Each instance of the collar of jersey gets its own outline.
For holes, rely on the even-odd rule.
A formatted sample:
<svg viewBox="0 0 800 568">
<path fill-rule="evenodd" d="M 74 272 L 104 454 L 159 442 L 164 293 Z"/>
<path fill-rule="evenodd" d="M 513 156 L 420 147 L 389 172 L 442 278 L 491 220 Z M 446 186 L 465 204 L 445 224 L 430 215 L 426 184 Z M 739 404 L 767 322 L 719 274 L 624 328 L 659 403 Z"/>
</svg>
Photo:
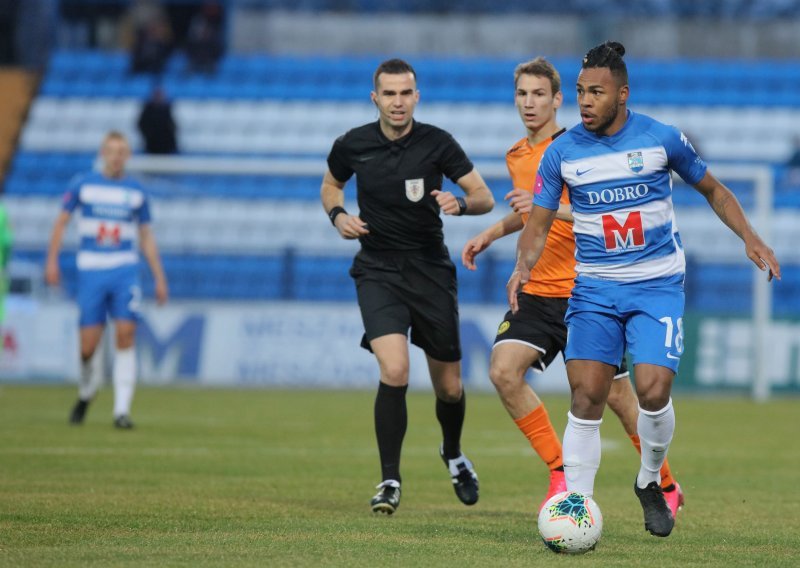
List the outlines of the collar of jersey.
<svg viewBox="0 0 800 568">
<path fill-rule="evenodd" d="M 402 147 L 407 147 L 412 135 L 420 124 L 414 119 L 412 117 L 412 125 L 411 129 L 407 134 L 400 138 L 395 140 L 390 140 L 383 132 L 380 127 L 380 122 L 379 120 L 375 122 L 378 136 L 380 141 L 385 144 L 396 144 Z"/>
</svg>

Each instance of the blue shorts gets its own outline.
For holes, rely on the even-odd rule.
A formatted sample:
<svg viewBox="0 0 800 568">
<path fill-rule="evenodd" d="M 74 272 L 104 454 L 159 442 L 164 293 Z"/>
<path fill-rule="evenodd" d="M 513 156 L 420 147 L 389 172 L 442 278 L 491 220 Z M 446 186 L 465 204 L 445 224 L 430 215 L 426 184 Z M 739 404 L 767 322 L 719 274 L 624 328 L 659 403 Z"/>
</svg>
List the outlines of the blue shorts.
<svg viewBox="0 0 800 568">
<path fill-rule="evenodd" d="M 684 295 L 683 274 L 676 276 L 632 283 L 625 283 L 582 277 L 577 278 L 565 319 L 568 330 L 565 360 L 576 359 L 599 361 L 614 366 L 620 366 L 626 347 L 630 353 L 633 365 L 644 363 L 664 366 L 676 373 L 684 347 L 683 328 Z"/>
<path fill-rule="evenodd" d="M 141 298 L 141 290 L 138 264 L 130 264 L 111 269 L 97 270 L 78 270 L 78 304 L 80 312 L 80 326 L 101 325 L 106 323 L 107 315 L 116 320 L 137 320 Z"/>
</svg>

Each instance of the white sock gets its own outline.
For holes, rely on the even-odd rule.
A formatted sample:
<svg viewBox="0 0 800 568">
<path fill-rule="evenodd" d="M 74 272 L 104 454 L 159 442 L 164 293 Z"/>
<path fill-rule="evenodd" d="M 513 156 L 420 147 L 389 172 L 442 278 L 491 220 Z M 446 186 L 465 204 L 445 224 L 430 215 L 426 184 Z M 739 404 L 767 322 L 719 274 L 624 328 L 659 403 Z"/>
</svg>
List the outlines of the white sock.
<svg viewBox="0 0 800 568">
<path fill-rule="evenodd" d="M 79 381 L 79 398 L 85 401 L 89 401 L 93 399 L 99 389 L 103 379 L 102 360 L 103 362 L 102 349 L 98 348 L 90 359 L 81 363 L 81 373 Z"/>
<path fill-rule="evenodd" d="M 588 496 L 593 496 L 594 480 L 601 461 L 601 443 L 599 429 L 602 420 L 587 420 L 577 418 L 568 411 L 568 421 L 562 444 L 563 460 L 567 489 L 571 491 L 576 491 Z"/>
<path fill-rule="evenodd" d="M 113 370 L 114 396 L 114 418 L 125 414 L 129 416 L 133 397 L 136 378 L 136 355 L 134 347 L 123 349 L 117 349 L 114 359 Z"/>
<path fill-rule="evenodd" d="M 641 467 L 637 479 L 637 485 L 642 489 L 652 482 L 661 483 L 660 470 L 666 458 L 667 453 L 675 428 L 675 416 L 671 398 L 666 406 L 659 411 L 646 411 L 640 407 L 637 425 L 638 433 L 641 443 Z"/>
</svg>

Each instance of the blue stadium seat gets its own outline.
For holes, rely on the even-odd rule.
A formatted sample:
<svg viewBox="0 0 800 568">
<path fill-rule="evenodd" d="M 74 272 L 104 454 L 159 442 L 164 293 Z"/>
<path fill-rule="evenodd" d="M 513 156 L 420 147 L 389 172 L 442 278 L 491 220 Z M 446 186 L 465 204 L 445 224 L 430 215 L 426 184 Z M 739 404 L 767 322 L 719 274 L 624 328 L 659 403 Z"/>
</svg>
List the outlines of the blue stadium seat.
<svg viewBox="0 0 800 568">
<path fill-rule="evenodd" d="M 352 261 L 351 256 L 315 256 L 297 255 L 290 250 L 282 254 L 264 255 L 241 255 L 163 254 L 162 258 L 173 298 L 180 299 L 350 301 L 355 300 L 355 288 L 348 272 Z M 732 265 L 696 263 L 691 262 L 687 276 L 687 310 L 709 313 L 746 315 L 751 312 L 753 269 L 743 262 Z M 513 261 L 487 253 L 481 271 L 471 272 L 463 269 L 456 258 L 460 303 L 489 303 L 505 305 L 505 283 L 513 268 Z M 774 284 L 774 313 L 779 314 L 800 314 L 800 265 L 784 266 L 783 280 Z M 74 298 L 77 284 L 74 252 L 65 251 L 60 258 L 65 293 Z M 44 265 L 45 251 L 15 250 L 12 258 Z M 147 266 L 143 263 L 143 289 L 145 297 L 152 298 L 155 290 Z"/>
<path fill-rule="evenodd" d="M 687 302 L 687 308 L 708 312 L 725 313 L 748 313 L 751 309 L 752 269 L 745 264 L 725 265 L 701 264 L 692 264 L 687 272 L 686 294 Z"/>
<path fill-rule="evenodd" d="M 227 55 L 221 60 L 216 76 L 187 75 L 185 56 L 179 53 L 169 60 L 162 80 L 168 92 L 175 97 L 273 98 L 277 99 L 320 98 L 319 80 L 325 78 L 326 97 L 332 100 L 361 100 L 370 85 L 370 77 L 380 59 L 368 57 L 330 57 L 321 61 L 319 57 L 303 56 L 251 56 Z M 782 62 L 733 62 L 684 60 L 651 62 L 632 60 L 629 64 L 634 83 L 634 101 L 649 104 L 685 104 L 718 105 L 731 104 L 800 105 L 800 92 L 795 88 L 799 80 L 797 66 Z M 58 51 L 52 56 L 50 67 L 41 87 L 41 94 L 57 96 L 87 96 L 140 97 L 149 92 L 149 77 L 127 74 L 128 58 L 125 52 Z M 435 59 L 421 58 L 415 64 L 428 101 L 451 101 L 499 102 L 508 100 L 507 82 L 516 64 L 517 59 Z M 560 69 L 564 86 L 574 85 L 579 67 L 571 58 L 552 58 L 553 63 Z M 325 65 L 331 71 L 320 77 L 316 70 Z"/>
<path fill-rule="evenodd" d="M 250 55 L 228 55 L 221 61 L 218 72 L 213 76 L 187 75 L 186 60 L 181 54 L 170 59 L 162 82 L 171 98 L 197 100 L 228 99 L 239 105 L 242 101 L 319 99 L 363 102 L 371 86 L 372 73 L 381 59 L 374 57 L 333 57 Z M 165 264 L 176 298 L 220 298 L 353 300 L 355 292 L 347 272 L 351 258 L 298 256 L 287 253 L 260 256 L 165 254 Z M 793 62 L 734 62 L 681 60 L 660 62 L 631 60 L 632 91 L 635 104 L 706 106 L 754 105 L 800 107 L 800 67 Z M 127 52 L 56 51 L 41 85 L 39 96 L 126 99 L 145 99 L 153 85 L 154 78 L 129 74 Z M 510 104 L 509 82 L 517 59 L 507 58 L 447 59 L 421 57 L 414 61 L 426 102 L 466 102 Z M 189 195 L 273 200 L 279 208 L 281 201 L 318 201 L 320 179 L 316 176 L 192 175 L 147 175 L 158 196 Z M 85 152 L 17 151 L 3 186 L 8 195 L 60 195 L 73 175 L 91 168 L 95 155 Z M 706 309 L 749 311 L 749 267 L 699 266 L 690 272 L 688 303 Z M 495 269 L 475 274 L 459 269 L 463 302 L 505 302 L 504 289 L 511 266 L 497 259 Z M 800 191 L 779 174 L 775 204 L 779 207 L 800 207 Z M 552 58 L 561 73 L 566 96 L 570 99 L 579 68 L 574 58 Z M 776 305 L 800 311 L 800 293 L 785 282 L 774 288 Z M 673 199 L 677 205 L 707 207 L 704 199 L 695 191 L 677 184 Z M 746 182 L 728 182 L 746 208 L 753 203 L 752 188 Z M 499 204 L 510 187 L 509 181 L 503 177 L 487 180 Z M 409 11 L 428 3 L 415 0 L 400 4 Z M 372 10 L 385 9 L 386 3 L 366 2 Z M 516 0 L 501 9 L 525 4 Z M 317 72 L 321 67 L 329 71 L 322 76 Z M 231 143 L 232 153 L 242 149 Z M 226 139 L 234 137 L 225 130 Z"/>
<path fill-rule="evenodd" d="M 291 289 L 294 295 L 292 299 L 312 301 L 347 301 L 355 299 L 355 288 L 348 272 L 353 259 L 349 257 L 309 256 L 297 256 L 295 261 L 291 278 Z"/>
</svg>

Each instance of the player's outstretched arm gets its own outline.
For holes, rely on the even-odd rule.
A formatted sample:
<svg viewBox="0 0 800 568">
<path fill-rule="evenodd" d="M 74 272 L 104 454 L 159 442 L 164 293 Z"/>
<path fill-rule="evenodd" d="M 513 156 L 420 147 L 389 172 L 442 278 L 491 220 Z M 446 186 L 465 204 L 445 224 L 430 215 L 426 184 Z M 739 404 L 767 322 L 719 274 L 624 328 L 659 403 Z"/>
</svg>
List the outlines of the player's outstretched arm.
<svg viewBox="0 0 800 568">
<path fill-rule="evenodd" d="M 507 235 L 518 231 L 523 228 L 523 224 L 521 216 L 515 213 L 510 213 L 506 217 L 495 223 L 468 241 L 464 246 L 461 257 L 463 265 L 470 270 L 476 270 L 477 266 L 475 262 L 477 255 L 486 250 L 494 241 Z"/>
<path fill-rule="evenodd" d="M 320 194 L 322 205 L 326 213 L 342 238 L 347 239 L 355 239 L 361 236 L 369 234 L 366 223 L 357 216 L 348 214 L 344 208 L 344 187 L 346 182 L 342 182 L 336 179 L 330 171 L 326 171 L 321 187 Z"/>
<path fill-rule="evenodd" d="M 507 284 L 508 301 L 512 312 L 516 313 L 518 309 L 517 294 L 530 277 L 530 272 L 540 258 L 546 242 L 548 233 L 556 216 L 556 210 L 551 210 L 535 205 L 532 210 L 528 221 L 520 234 L 517 246 L 517 262 L 514 270 Z"/>
<path fill-rule="evenodd" d="M 704 177 L 694 186 L 706 199 L 719 218 L 736 234 L 744 241 L 746 255 L 761 271 L 768 271 L 768 281 L 773 278 L 781 279 L 780 266 L 772 249 L 765 243 L 750 224 L 739 202 L 733 192 L 707 171 Z"/>
<path fill-rule="evenodd" d="M 149 266 L 154 279 L 156 299 L 158 304 L 162 305 L 166 303 L 168 299 L 168 287 L 166 277 L 164 272 L 154 234 L 149 224 L 141 224 L 139 227 L 140 247 L 145 258 Z"/>
<path fill-rule="evenodd" d="M 45 280 L 48 285 L 55 286 L 59 284 L 60 280 L 60 271 L 58 261 L 59 254 L 63 240 L 63 236 L 70 218 L 70 212 L 66 211 L 61 211 L 55 221 L 48 248 L 45 269 Z"/>
<path fill-rule="evenodd" d="M 470 172 L 455 181 L 465 193 L 464 201 L 466 205 L 466 209 L 462 211 L 457 198 L 450 192 L 443 192 L 437 189 L 431 192 L 445 215 L 478 215 L 486 213 L 492 210 L 494 206 L 494 199 L 491 192 L 479 172 L 475 168 Z"/>
</svg>

